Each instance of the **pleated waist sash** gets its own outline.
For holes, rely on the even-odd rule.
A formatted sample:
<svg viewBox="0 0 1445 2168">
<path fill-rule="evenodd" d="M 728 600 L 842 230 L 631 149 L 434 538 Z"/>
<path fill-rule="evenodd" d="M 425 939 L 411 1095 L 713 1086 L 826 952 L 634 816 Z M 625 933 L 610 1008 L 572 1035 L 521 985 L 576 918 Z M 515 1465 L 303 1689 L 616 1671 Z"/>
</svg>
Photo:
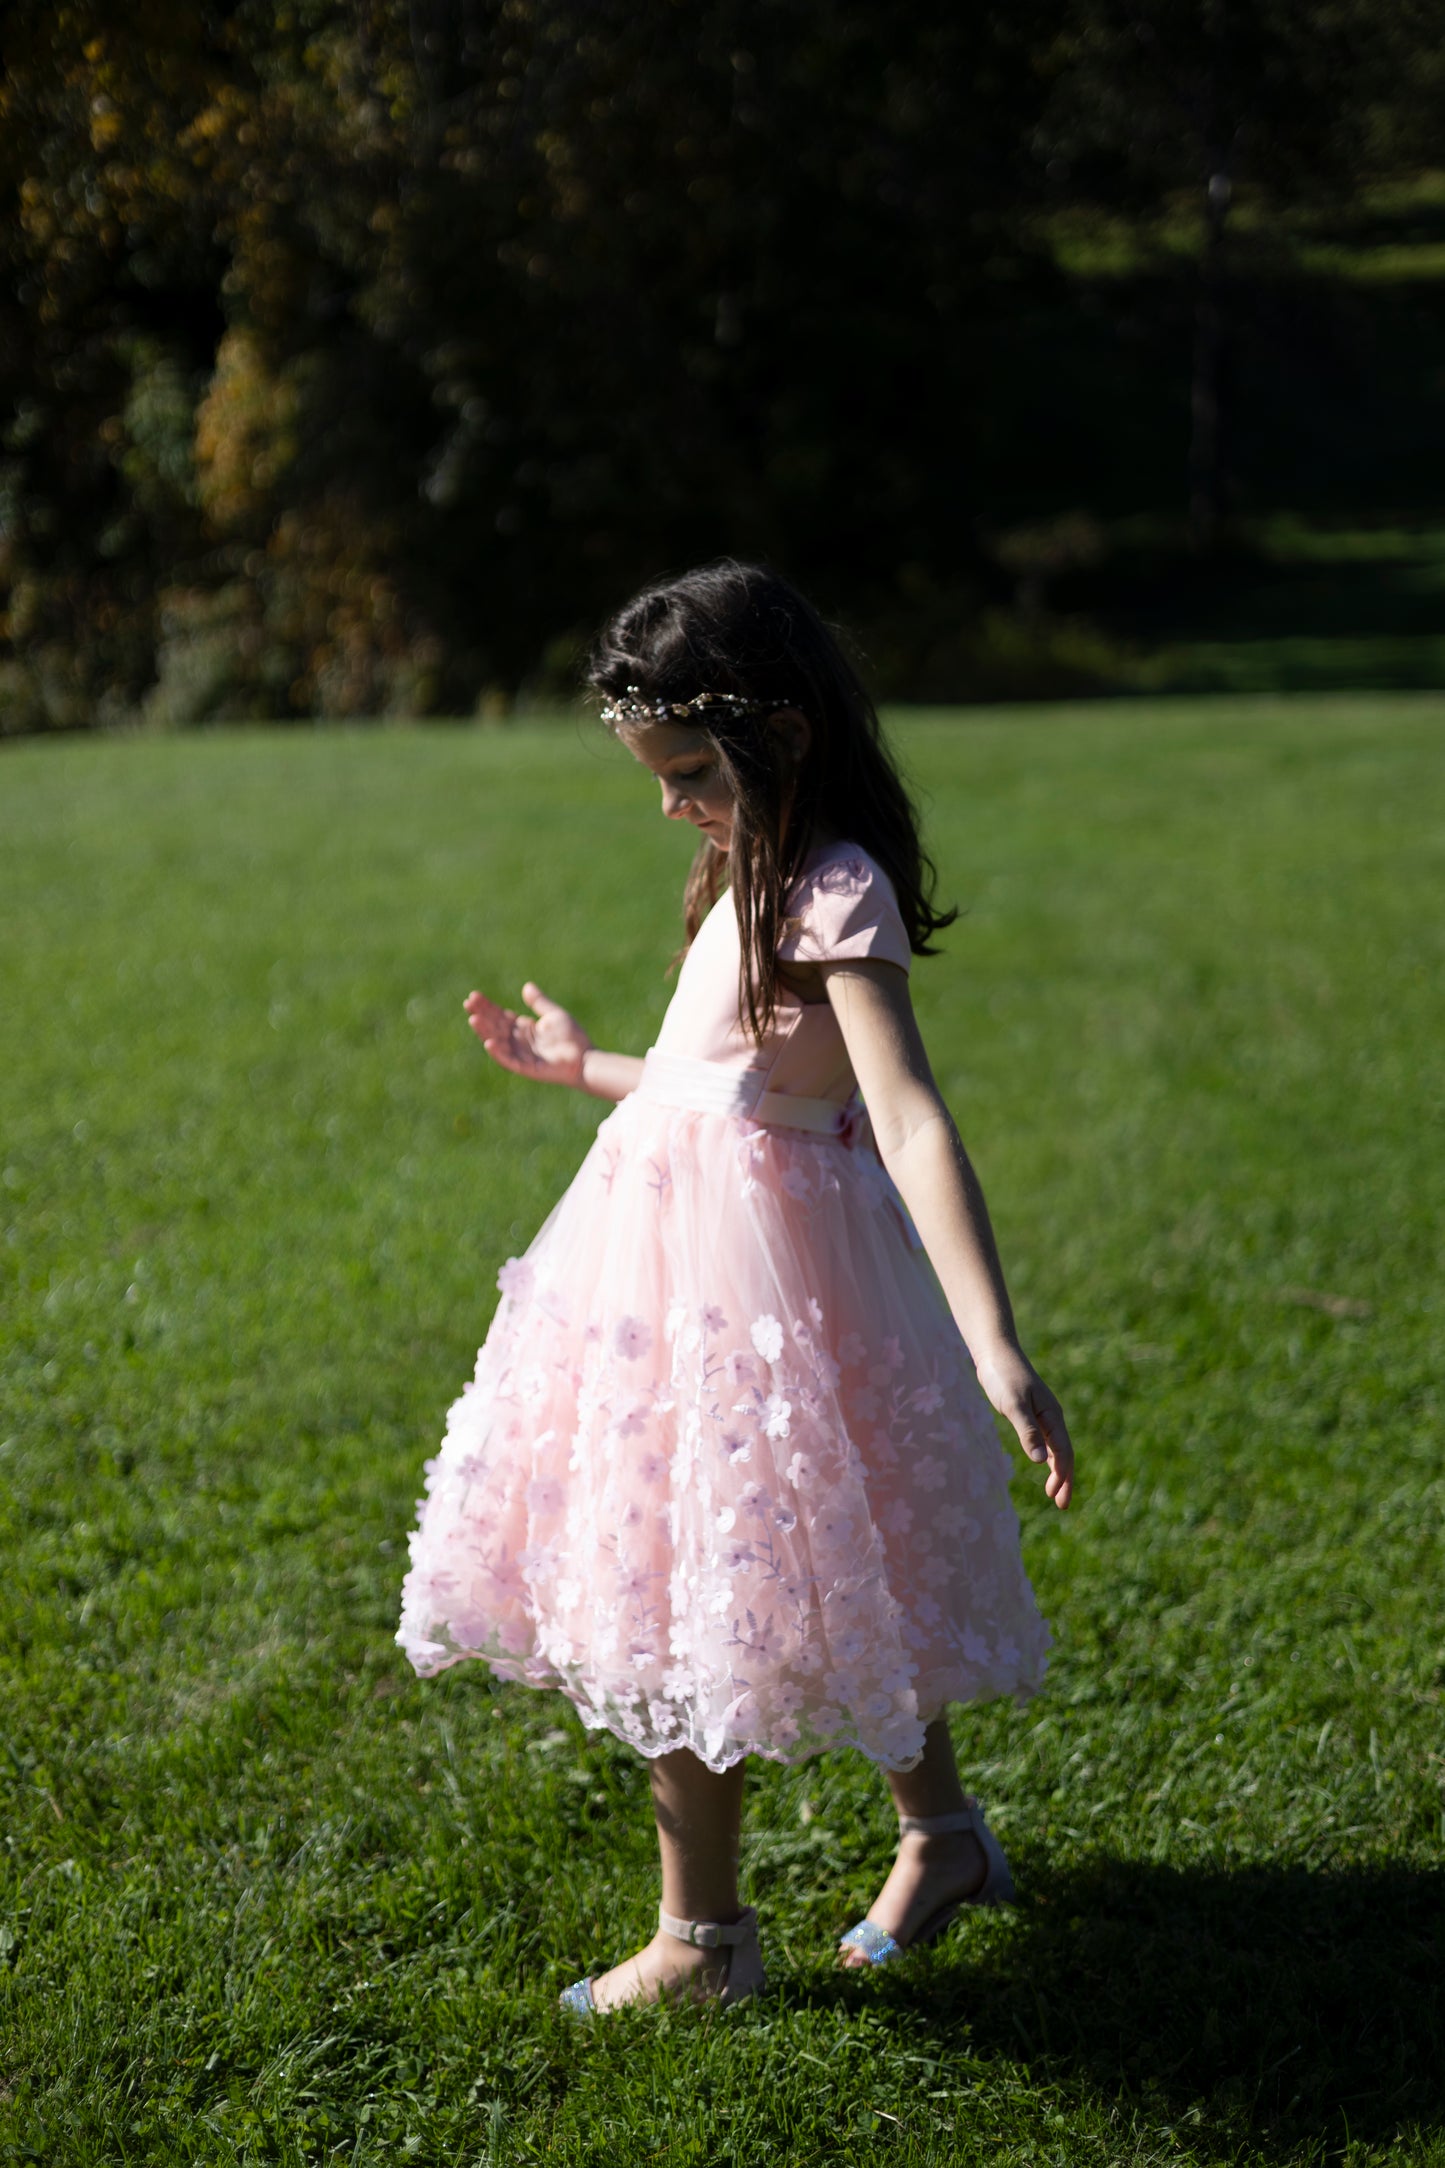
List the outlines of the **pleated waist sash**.
<svg viewBox="0 0 1445 2168">
<path fill-rule="evenodd" d="M 857 1095 L 843 1103 L 765 1091 L 766 1071 L 739 1071 L 713 1062 L 652 1049 L 645 1056 L 643 1075 L 634 1095 L 645 1101 L 751 1121 L 765 1126 L 800 1130 L 851 1145 L 858 1136 L 864 1115 Z"/>
</svg>

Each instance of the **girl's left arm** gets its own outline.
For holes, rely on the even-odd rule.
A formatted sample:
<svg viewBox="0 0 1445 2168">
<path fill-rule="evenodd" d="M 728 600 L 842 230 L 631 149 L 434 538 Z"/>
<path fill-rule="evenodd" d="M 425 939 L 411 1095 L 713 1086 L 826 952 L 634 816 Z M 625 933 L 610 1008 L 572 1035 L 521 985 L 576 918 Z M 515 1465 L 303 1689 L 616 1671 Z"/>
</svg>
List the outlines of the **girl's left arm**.
<svg viewBox="0 0 1445 2168">
<path fill-rule="evenodd" d="M 837 1017 L 883 1162 L 910 1211 L 989 1399 L 1014 1428 L 1029 1459 L 1048 1462 L 1046 1493 L 1058 1508 L 1067 1508 L 1073 1489 L 1074 1454 L 1059 1402 L 1028 1361 L 1019 1340 L 981 1186 L 933 1077 L 913 1011 L 906 972 L 892 963 L 863 960 L 822 966 L 829 1001 Z"/>
</svg>

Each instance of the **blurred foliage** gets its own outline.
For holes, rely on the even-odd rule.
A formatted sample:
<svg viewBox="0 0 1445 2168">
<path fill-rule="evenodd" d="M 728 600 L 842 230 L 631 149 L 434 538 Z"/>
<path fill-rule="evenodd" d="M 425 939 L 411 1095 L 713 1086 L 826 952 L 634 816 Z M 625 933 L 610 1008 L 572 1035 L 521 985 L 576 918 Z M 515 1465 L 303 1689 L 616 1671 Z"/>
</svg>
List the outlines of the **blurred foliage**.
<svg viewBox="0 0 1445 2168">
<path fill-rule="evenodd" d="M 983 4 L 710 0 L 641 8 L 615 0 L 290 0 L 11 2 L 0 28 L 0 730 L 83 726 L 140 711 L 159 725 L 250 714 L 465 713 L 567 679 L 582 630 L 641 577 L 727 548 L 773 558 L 865 628 L 877 673 L 891 691 L 1066 690 L 1107 678 L 1118 659 L 1097 629 L 1043 621 L 1039 594 L 1091 523 L 1050 490 L 1050 414 L 1084 345 L 1059 241 L 1071 217 L 1170 220 L 1186 234 L 1174 268 L 1119 299 L 1119 322 L 1168 396 L 1134 467 L 1182 498 L 1191 235 L 1222 156 L 1260 220 L 1421 162 L 1441 85 L 1439 0 L 983 0 Z M 1117 367 L 1069 410 L 1127 449 L 1136 387 Z M 1015 515 L 1031 525 L 997 556 L 990 528 Z"/>
</svg>

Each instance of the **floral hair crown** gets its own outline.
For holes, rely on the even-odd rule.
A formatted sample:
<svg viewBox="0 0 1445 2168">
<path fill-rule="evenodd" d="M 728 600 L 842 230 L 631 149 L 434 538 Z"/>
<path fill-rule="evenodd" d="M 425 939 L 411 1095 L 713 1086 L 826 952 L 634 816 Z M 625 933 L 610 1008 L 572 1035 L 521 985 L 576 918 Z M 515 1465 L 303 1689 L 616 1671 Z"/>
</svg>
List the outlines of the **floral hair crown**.
<svg viewBox="0 0 1445 2168">
<path fill-rule="evenodd" d="M 734 693 L 703 691 L 684 701 L 646 700 L 636 685 L 629 685 L 623 697 L 608 696 L 599 713 L 604 725 L 641 725 L 649 723 L 685 723 L 692 716 L 713 707 L 725 708 L 735 717 L 750 713 L 773 713 L 787 705 L 785 701 L 765 700 Z"/>
</svg>

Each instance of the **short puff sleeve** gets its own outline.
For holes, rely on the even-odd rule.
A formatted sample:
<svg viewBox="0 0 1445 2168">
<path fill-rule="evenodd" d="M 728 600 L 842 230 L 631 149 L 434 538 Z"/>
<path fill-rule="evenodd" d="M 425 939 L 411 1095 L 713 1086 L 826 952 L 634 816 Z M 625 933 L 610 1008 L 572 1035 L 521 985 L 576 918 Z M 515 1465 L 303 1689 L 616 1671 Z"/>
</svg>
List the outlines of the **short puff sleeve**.
<svg viewBox="0 0 1445 2168">
<path fill-rule="evenodd" d="M 855 846 L 842 846 L 839 852 L 805 868 L 789 895 L 777 954 L 782 961 L 815 964 L 867 958 L 891 963 L 909 971 L 913 953 L 891 883 L 881 867 Z"/>
</svg>

